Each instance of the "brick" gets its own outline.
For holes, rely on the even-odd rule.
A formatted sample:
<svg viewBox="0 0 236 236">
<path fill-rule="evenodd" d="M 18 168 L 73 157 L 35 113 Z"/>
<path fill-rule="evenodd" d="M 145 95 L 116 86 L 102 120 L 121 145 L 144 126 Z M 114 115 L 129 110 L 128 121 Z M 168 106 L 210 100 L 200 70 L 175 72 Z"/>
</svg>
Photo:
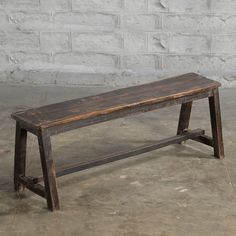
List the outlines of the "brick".
<svg viewBox="0 0 236 236">
<path fill-rule="evenodd" d="M 224 62 L 222 70 L 224 70 L 226 72 L 234 72 L 236 75 L 236 56 L 234 55 L 232 56 L 228 56 L 223 58 L 222 61 Z"/>
<path fill-rule="evenodd" d="M 92 33 L 88 34 L 78 33 L 74 33 L 72 36 L 72 44 L 73 50 L 81 51 L 106 52 L 119 52 L 122 48 L 123 42 L 121 36 L 117 34 L 109 33 Z"/>
<path fill-rule="evenodd" d="M 225 62 L 225 60 L 221 57 L 219 57 L 211 55 L 203 55 L 199 61 L 199 72 L 206 75 L 211 75 L 220 74 L 222 72 Z"/>
<path fill-rule="evenodd" d="M 9 15 L 9 21 L 12 23 L 20 24 L 27 23 L 31 23 L 36 22 L 38 23 L 42 22 L 49 21 L 49 15 L 45 13 L 40 13 L 36 12 L 34 13 L 23 11 L 19 11 L 15 12 L 11 12 Z"/>
<path fill-rule="evenodd" d="M 123 62 L 124 68 L 134 70 L 153 70 L 160 69 L 161 67 L 161 60 L 160 56 L 154 55 L 125 55 L 123 58 Z"/>
<path fill-rule="evenodd" d="M 205 36 L 201 36 L 195 35 L 197 36 L 187 35 L 163 35 L 150 33 L 149 42 L 149 50 L 152 52 L 164 52 L 185 54 L 194 54 L 205 53 L 210 52 L 210 47 L 208 38 Z"/>
<path fill-rule="evenodd" d="M 190 33 L 206 33 L 208 34 L 209 32 L 214 33 L 231 32 L 235 32 L 236 30 L 236 16 L 216 16 L 212 15 L 207 16 L 197 15 L 165 15 L 163 21 L 163 28 L 167 31 L 171 32 Z"/>
<path fill-rule="evenodd" d="M 211 0 L 211 11 L 214 12 L 218 12 L 223 13 L 221 12 L 229 13 L 229 12 L 231 13 L 235 13 L 236 9 L 236 1 L 234 0 Z"/>
<path fill-rule="evenodd" d="M 197 12 L 195 13 L 204 12 L 209 12 L 210 5 L 210 1 L 208 0 L 188 1 L 190 0 L 177 0 L 173 1 L 169 1 L 169 12 Z"/>
<path fill-rule="evenodd" d="M 236 51 L 236 35 L 214 35 L 212 38 L 212 45 L 211 49 L 212 53 L 233 54 L 231 53 Z"/>
<path fill-rule="evenodd" d="M 40 5 L 42 10 L 51 11 L 64 11 L 70 9 L 71 5 L 70 7 L 70 1 L 66 0 L 40 0 Z"/>
<path fill-rule="evenodd" d="M 236 70 L 235 66 L 236 62 L 236 56 L 234 55 L 230 56 L 226 55 L 222 56 L 212 56 L 208 62 L 207 57 L 204 57 L 202 61 L 204 62 L 205 60 L 206 64 L 204 68 L 206 69 L 204 70 L 200 69 L 207 75 L 214 76 L 218 81 L 222 76 L 226 81 L 230 82 L 232 82 L 236 80 Z M 224 86 L 224 83 L 225 81 L 219 81 L 222 82 Z M 210 71 L 209 68 L 205 68 L 206 67 L 210 67 Z M 214 64 L 212 62 L 213 60 Z M 230 84 L 227 85 L 230 86 Z M 210 60 L 210 64 L 209 62 Z"/>
<path fill-rule="evenodd" d="M 199 64 L 201 59 L 199 56 L 191 55 L 167 55 L 163 56 L 163 69 L 164 71 L 168 71 L 176 73 L 182 73 L 193 72 L 197 72 L 199 67 Z"/>
<path fill-rule="evenodd" d="M 120 11 L 122 8 L 123 7 L 122 0 L 105 0 L 107 1 L 101 0 L 72 0 L 72 6 L 73 10 L 86 11 L 100 11 L 113 12 Z"/>
<path fill-rule="evenodd" d="M 139 52 L 146 52 L 147 50 L 146 34 L 144 33 L 130 32 L 126 32 L 124 35 L 124 46 L 125 52 L 129 53 L 132 52 L 138 53 Z"/>
<path fill-rule="evenodd" d="M 149 31 L 153 31 L 161 28 L 162 24 L 161 21 L 161 17 L 157 15 L 151 14 L 136 14 L 134 15 L 124 15 L 123 20 L 123 25 L 126 29 L 127 28 L 138 30 Z"/>
<path fill-rule="evenodd" d="M 23 11 L 19 11 L 17 12 L 11 12 L 9 15 L 9 20 L 12 26 L 21 30 L 22 31 L 28 31 L 44 29 L 48 24 L 50 20 L 50 18 L 49 14 L 46 13 L 34 12 L 35 13 Z"/>
<path fill-rule="evenodd" d="M 221 33 L 235 33 L 236 31 L 236 16 L 234 15 L 231 16 L 228 15 L 219 17 L 220 18 L 220 22 L 218 22 L 217 26 L 214 27 L 218 29 L 220 29 L 216 32 Z"/>
<path fill-rule="evenodd" d="M 66 24 L 70 26 L 71 27 L 74 25 L 97 26 L 101 26 L 116 27 L 118 23 L 118 19 L 116 15 L 111 14 L 93 13 L 57 13 L 55 16 L 55 22 L 57 23 Z"/>
<path fill-rule="evenodd" d="M 8 63 L 8 57 L 7 56 L 4 52 L 0 52 L 0 69 L 4 68 Z"/>
<path fill-rule="evenodd" d="M 207 37 L 206 36 L 202 36 L 194 35 L 195 36 L 189 35 L 177 35 L 173 37 L 170 37 L 168 41 L 169 47 L 169 52 L 172 53 L 180 53 L 199 54 L 206 53 L 210 52 L 210 43 Z"/>
<path fill-rule="evenodd" d="M 38 53 L 20 52 L 13 52 L 15 53 L 10 53 L 9 58 L 11 63 L 16 64 L 21 64 L 27 62 L 48 62 L 50 61 L 50 57 L 49 54 L 45 53 Z"/>
<path fill-rule="evenodd" d="M 126 11 L 137 12 L 146 12 L 147 10 L 147 0 L 124 0 L 124 4 L 125 8 Z"/>
<path fill-rule="evenodd" d="M 171 32 L 190 33 L 202 31 L 203 29 L 207 27 L 207 25 L 202 25 L 202 23 L 206 20 L 204 20 L 206 17 L 198 15 L 181 15 L 183 14 L 173 15 L 165 14 L 163 17 L 163 27 L 166 31 Z"/>
<path fill-rule="evenodd" d="M 149 3 L 149 9 L 151 12 L 154 11 L 159 11 L 168 10 L 168 12 L 180 12 L 184 13 L 189 12 L 197 12 L 195 13 L 204 12 L 209 12 L 210 10 L 210 5 L 209 0 L 200 0 L 196 1 L 182 0 L 150 0 Z"/>
<path fill-rule="evenodd" d="M 67 65 L 83 65 L 91 67 L 99 67 L 97 66 L 106 67 L 115 68 L 119 66 L 118 59 L 119 58 L 115 55 L 94 53 L 59 53 L 55 55 L 55 62 Z"/>
<path fill-rule="evenodd" d="M 10 9 L 26 10 L 27 9 L 39 9 L 39 0 L 0 0 L 0 8 L 6 9 L 6 7 Z"/>
<path fill-rule="evenodd" d="M 148 50 L 151 52 L 168 52 L 169 48 L 168 37 L 165 35 L 163 35 L 155 33 L 150 33 L 148 39 Z"/>
<path fill-rule="evenodd" d="M 24 49 L 28 50 L 33 49 L 39 49 L 39 35 L 38 33 L 30 32 L 0 32 L 0 49 L 18 49 L 16 50 Z"/>
<path fill-rule="evenodd" d="M 41 50 L 47 52 L 52 52 L 61 51 L 61 52 L 70 50 L 69 49 L 69 37 L 68 33 L 56 32 L 44 32 L 40 34 L 40 38 Z"/>
<path fill-rule="evenodd" d="M 8 24 L 8 18 L 6 13 L 1 11 L 0 12 L 0 26 L 2 27 L 6 27 Z"/>
</svg>

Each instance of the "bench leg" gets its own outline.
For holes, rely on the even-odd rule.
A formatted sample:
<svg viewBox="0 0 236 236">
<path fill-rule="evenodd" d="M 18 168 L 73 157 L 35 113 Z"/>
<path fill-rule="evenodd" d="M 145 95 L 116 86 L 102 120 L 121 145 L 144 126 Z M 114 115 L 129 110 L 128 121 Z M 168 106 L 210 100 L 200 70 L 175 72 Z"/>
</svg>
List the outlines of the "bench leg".
<svg viewBox="0 0 236 236">
<path fill-rule="evenodd" d="M 38 138 L 40 153 L 41 162 L 43 174 L 45 188 L 47 203 L 48 209 L 52 211 L 61 209 L 60 208 L 59 203 L 59 200 L 57 190 L 56 176 L 55 167 L 52 157 L 51 140 L 50 138 L 45 131 L 42 131 Z"/>
<path fill-rule="evenodd" d="M 190 117 L 192 106 L 192 100 L 191 102 L 183 103 L 181 106 L 180 114 L 179 117 L 179 121 L 177 131 L 177 135 L 179 135 L 183 134 L 183 133 L 187 128 L 188 130 L 189 125 Z"/>
<path fill-rule="evenodd" d="M 218 158 L 223 159 L 224 157 L 224 153 L 223 138 L 222 131 L 221 114 L 219 97 L 219 93 L 218 89 L 214 89 L 216 90 L 213 90 L 213 96 L 209 97 L 209 104 L 211 120 L 212 134 L 213 138 L 214 156 Z"/>
<path fill-rule="evenodd" d="M 18 180 L 19 176 L 23 176 L 25 175 L 26 159 L 26 152 L 27 136 L 27 132 L 25 129 L 21 128 L 19 122 L 16 122 L 15 141 L 15 147 L 14 166 L 14 187 L 15 191 L 19 191 L 23 189 L 23 187 L 19 182 Z"/>
</svg>

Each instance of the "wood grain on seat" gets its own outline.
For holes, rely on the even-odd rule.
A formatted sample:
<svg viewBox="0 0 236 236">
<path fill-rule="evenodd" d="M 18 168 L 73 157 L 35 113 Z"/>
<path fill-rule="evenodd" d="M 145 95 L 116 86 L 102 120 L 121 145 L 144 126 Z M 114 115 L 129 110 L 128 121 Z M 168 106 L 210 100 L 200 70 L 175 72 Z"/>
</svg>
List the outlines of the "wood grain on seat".
<svg viewBox="0 0 236 236">
<path fill-rule="evenodd" d="M 19 112 L 12 114 L 12 117 L 16 120 L 31 124 L 35 127 L 41 127 L 46 128 L 89 118 L 118 111 L 129 108 L 134 108 L 141 105 L 154 104 L 194 94 L 197 94 L 220 86 L 220 83 L 206 78 L 194 73 L 193 73 L 183 75 L 146 84 L 120 89 L 97 95 L 67 101 Z"/>
</svg>

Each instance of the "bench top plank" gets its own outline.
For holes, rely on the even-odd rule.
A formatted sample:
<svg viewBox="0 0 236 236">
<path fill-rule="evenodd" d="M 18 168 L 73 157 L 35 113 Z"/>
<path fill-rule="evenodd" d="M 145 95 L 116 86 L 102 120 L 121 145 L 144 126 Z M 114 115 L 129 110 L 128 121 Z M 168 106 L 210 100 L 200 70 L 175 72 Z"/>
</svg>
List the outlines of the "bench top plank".
<svg viewBox="0 0 236 236">
<path fill-rule="evenodd" d="M 129 108 L 134 108 L 141 105 L 145 105 L 157 103 L 199 93 L 219 87 L 220 83 L 206 78 L 194 73 L 193 73 L 183 75 L 162 80 L 147 84 L 124 88 L 101 94 L 67 101 L 58 103 L 18 112 L 12 114 L 12 118 L 16 119 L 16 120 L 25 122 L 36 128 L 47 128 L 59 125 L 67 124 L 73 122 L 114 112 Z"/>
</svg>

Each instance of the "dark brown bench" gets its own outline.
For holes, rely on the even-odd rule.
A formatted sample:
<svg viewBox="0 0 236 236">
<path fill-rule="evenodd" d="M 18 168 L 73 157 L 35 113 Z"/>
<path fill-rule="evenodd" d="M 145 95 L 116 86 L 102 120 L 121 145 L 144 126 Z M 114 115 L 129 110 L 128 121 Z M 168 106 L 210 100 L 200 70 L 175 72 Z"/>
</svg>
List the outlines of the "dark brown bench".
<svg viewBox="0 0 236 236">
<path fill-rule="evenodd" d="M 222 159 L 224 156 L 224 151 L 222 135 L 221 114 L 220 109 L 218 87 L 220 87 L 220 83 L 193 73 L 183 75 L 142 85 L 116 90 L 98 95 L 81 98 L 18 112 L 12 114 L 12 118 L 16 120 L 15 154 L 14 181 L 15 190 L 18 191 L 25 187 L 46 199 L 48 208 L 53 211 L 59 209 L 59 202 L 57 188 L 56 178 L 71 173 L 143 153 L 157 149 L 175 143 L 180 143 L 188 139 L 192 139 L 213 147 L 215 157 Z M 160 108 L 171 106 L 177 104 L 182 104 L 179 118 L 179 122 L 176 136 L 164 139 L 160 141 L 125 152 L 118 153 L 96 160 L 89 162 L 77 164 L 56 171 L 52 156 L 50 136 L 74 129 L 138 113 L 145 112 Z M 206 135 L 203 129 L 188 130 L 191 109 L 193 100 L 208 98 L 209 102 L 212 132 L 212 138 Z M 27 131 L 35 134 L 38 138 L 43 176 L 34 178 L 25 175 L 26 149 Z M 44 180 L 44 186 L 38 183 Z"/>
</svg>

